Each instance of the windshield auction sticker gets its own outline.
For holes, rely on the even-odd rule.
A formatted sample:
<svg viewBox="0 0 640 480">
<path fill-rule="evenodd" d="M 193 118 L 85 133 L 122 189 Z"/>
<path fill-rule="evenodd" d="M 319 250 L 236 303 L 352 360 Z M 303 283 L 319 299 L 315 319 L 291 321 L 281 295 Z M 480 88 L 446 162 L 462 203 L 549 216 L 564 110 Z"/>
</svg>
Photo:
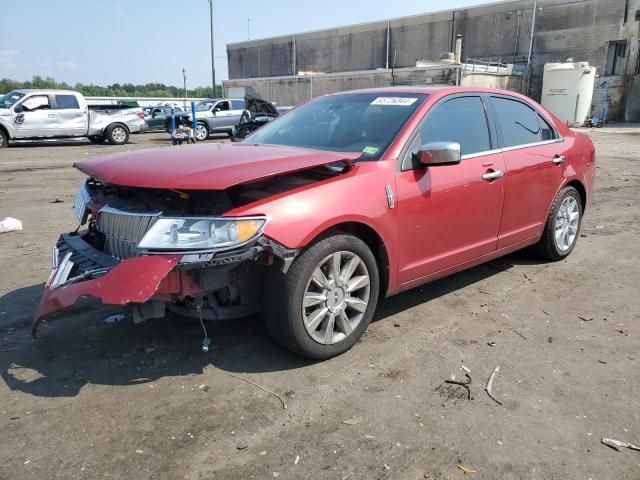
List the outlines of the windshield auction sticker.
<svg viewBox="0 0 640 480">
<path fill-rule="evenodd" d="M 369 105 L 383 105 L 388 106 L 386 105 L 399 106 L 409 106 L 416 102 L 418 98 L 404 97 L 378 97 Z"/>
</svg>

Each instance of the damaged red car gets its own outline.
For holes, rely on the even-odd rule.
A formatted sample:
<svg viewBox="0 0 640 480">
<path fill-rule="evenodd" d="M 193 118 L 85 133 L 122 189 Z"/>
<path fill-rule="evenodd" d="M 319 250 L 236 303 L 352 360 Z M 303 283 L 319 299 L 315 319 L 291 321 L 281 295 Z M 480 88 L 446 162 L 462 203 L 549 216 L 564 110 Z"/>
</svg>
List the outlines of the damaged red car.
<svg viewBox="0 0 640 480">
<path fill-rule="evenodd" d="M 239 143 L 204 144 L 119 153 L 77 163 L 75 167 L 87 175 L 73 204 L 81 228 L 60 237 L 53 253 L 53 268 L 33 325 L 34 335 L 40 320 L 63 309 L 101 305 L 128 306 L 135 322 L 163 316 L 169 311 L 210 320 L 227 319 L 263 312 L 271 336 L 284 347 L 312 359 L 325 359 L 349 350 L 368 327 L 379 299 L 532 245 L 549 261 L 567 258 L 578 240 L 582 216 L 591 194 L 595 170 L 595 149 L 587 136 L 574 132 L 529 98 L 510 92 L 489 89 L 404 87 L 363 90 L 324 96 L 308 102 L 269 123 Z"/>
</svg>

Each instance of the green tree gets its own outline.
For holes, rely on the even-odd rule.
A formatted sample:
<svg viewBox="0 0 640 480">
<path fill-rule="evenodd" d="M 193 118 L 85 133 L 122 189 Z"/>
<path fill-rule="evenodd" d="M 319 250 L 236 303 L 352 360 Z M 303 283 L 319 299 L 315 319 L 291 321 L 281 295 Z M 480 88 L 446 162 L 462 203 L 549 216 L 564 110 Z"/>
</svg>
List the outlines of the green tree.
<svg viewBox="0 0 640 480">
<path fill-rule="evenodd" d="M 184 97 L 184 91 L 181 87 L 170 86 L 160 83 L 150 83 L 142 85 L 134 85 L 130 83 L 121 84 L 117 83 L 106 86 L 102 86 L 91 84 L 75 83 L 72 87 L 64 82 L 57 82 L 54 78 L 36 75 L 29 81 L 20 82 L 6 78 L 0 79 L 0 93 L 6 93 L 15 89 L 28 88 L 63 89 L 73 89 L 87 96 L 93 96 L 98 97 L 105 96 L 139 97 Z M 187 90 L 187 96 L 192 97 L 209 98 L 222 96 L 222 86 L 217 84 L 214 93 L 212 87 L 197 87 L 193 89 Z"/>
</svg>

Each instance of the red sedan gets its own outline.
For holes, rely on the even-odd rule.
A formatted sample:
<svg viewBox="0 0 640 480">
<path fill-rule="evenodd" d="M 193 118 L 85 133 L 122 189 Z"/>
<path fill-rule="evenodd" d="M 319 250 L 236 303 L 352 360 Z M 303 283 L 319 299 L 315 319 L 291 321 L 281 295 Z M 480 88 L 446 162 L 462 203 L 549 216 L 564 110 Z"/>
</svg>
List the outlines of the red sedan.
<svg viewBox="0 0 640 480">
<path fill-rule="evenodd" d="M 312 359 L 324 359 L 347 351 L 366 330 L 379 299 L 532 245 L 546 260 L 561 260 L 571 253 L 579 237 L 582 216 L 591 195 L 595 171 L 595 151 L 589 137 L 572 131 L 531 99 L 511 92 L 487 89 L 410 87 L 362 90 L 320 97 L 301 105 L 258 130 L 241 143 L 196 145 L 120 153 L 77 163 L 76 167 L 87 175 L 73 207 L 84 230 L 61 235 L 54 252 L 54 267 L 39 307 L 33 332 L 44 317 L 71 307 L 105 304 L 128 306 L 135 322 L 164 316 L 169 311 L 206 320 L 231 318 L 262 312 L 272 337 L 286 348 Z"/>
</svg>

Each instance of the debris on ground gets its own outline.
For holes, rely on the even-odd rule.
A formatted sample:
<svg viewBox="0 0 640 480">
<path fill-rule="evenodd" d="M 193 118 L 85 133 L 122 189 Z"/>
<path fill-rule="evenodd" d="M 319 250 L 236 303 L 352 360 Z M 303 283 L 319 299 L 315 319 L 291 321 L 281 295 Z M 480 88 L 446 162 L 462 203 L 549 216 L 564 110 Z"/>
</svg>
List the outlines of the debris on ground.
<svg viewBox="0 0 640 480">
<path fill-rule="evenodd" d="M 578 317 L 579 319 L 585 322 L 588 322 L 593 320 L 593 317 L 579 316 Z"/>
<path fill-rule="evenodd" d="M 511 330 L 519 336 L 525 340 L 528 340 L 527 337 L 526 337 L 516 330 L 512 328 L 509 329 Z"/>
<path fill-rule="evenodd" d="M 487 344 L 487 345 L 492 347 L 496 345 L 496 342 L 494 341 L 489 341 Z"/>
<path fill-rule="evenodd" d="M 463 466 L 464 465 L 458 465 L 458 468 L 464 472 L 464 474 L 473 473 L 477 473 L 477 471 L 472 468 Z"/>
<path fill-rule="evenodd" d="M 553 343 L 553 337 L 549 337 L 548 339 L 548 343 Z"/>
<path fill-rule="evenodd" d="M 500 405 L 504 405 L 500 401 L 496 399 L 493 393 L 493 384 L 495 377 L 499 372 L 501 367 L 497 366 L 496 366 L 492 372 L 489 378 L 485 387 L 485 390 L 489 397 L 493 400 Z"/>
<path fill-rule="evenodd" d="M 250 384 L 267 393 L 275 397 L 279 400 L 281 404 L 283 409 L 288 409 L 285 401 L 281 396 L 274 392 L 270 390 L 265 388 L 258 384 L 246 378 L 226 372 L 226 376 L 227 375 Z"/>
<path fill-rule="evenodd" d="M 49 203 L 55 204 L 60 203 L 64 203 L 64 201 L 58 198 L 56 198 L 52 200 Z"/>
<path fill-rule="evenodd" d="M 602 437 L 601 442 L 605 445 L 609 446 L 617 451 L 621 451 L 623 447 L 624 448 L 628 448 L 633 450 L 640 451 L 640 446 L 635 445 L 630 443 L 618 440 Z"/>
<path fill-rule="evenodd" d="M 359 422 L 360 424 L 361 419 L 357 418 L 356 416 L 352 416 L 351 418 L 344 420 L 341 421 L 341 423 L 348 425 L 357 425 Z"/>
<path fill-rule="evenodd" d="M 14 231 L 21 231 L 23 228 L 22 222 L 20 220 L 10 217 L 6 217 L 4 220 L 0 221 L 0 233 L 6 233 Z"/>
</svg>

